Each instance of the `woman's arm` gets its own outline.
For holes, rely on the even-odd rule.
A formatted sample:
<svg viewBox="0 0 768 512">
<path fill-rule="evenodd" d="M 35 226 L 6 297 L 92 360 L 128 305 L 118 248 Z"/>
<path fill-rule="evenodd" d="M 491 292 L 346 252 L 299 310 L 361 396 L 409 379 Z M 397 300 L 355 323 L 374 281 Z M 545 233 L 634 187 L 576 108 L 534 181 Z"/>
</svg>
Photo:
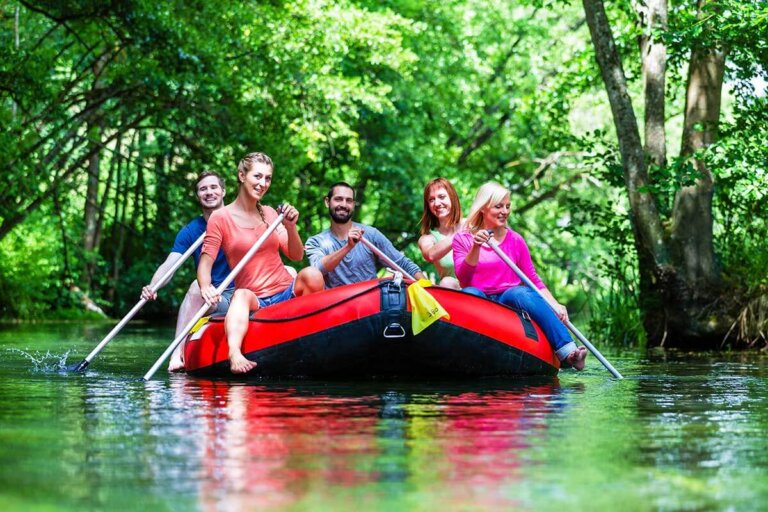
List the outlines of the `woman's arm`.
<svg viewBox="0 0 768 512">
<path fill-rule="evenodd" d="M 453 234 L 445 237 L 438 242 L 432 234 L 421 235 L 418 241 L 418 245 L 425 260 L 436 265 L 438 261 L 452 250 Z"/>
<path fill-rule="evenodd" d="M 462 286 L 469 286 L 475 270 L 476 264 L 467 261 L 467 257 L 472 250 L 471 243 L 472 239 L 463 234 L 460 236 L 455 236 L 452 245 L 455 274 Z"/>
<path fill-rule="evenodd" d="M 223 213 L 223 209 L 214 212 L 209 219 L 206 228 L 205 235 L 197 268 L 197 278 L 199 287 L 201 291 L 201 295 L 208 305 L 214 305 L 219 303 L 220 297 L 216 292 L 212 282 L 212 268 L 217 255 L 222 248 L 225 230 L 223 226 L 223 217 L 219 212 Z"/>
<path fill-rule="evenodd" d="M 297 209 L 289 204 L 283 203 L 281 212 L 285 215 L 282 222 L 287 234 L 287 241 L 283 249 L 284 252 L 289 259 L 293 261 L 299 261 L 303 258 L 304 252 L 304 246 L 297 229 L 297 222 L 299 217 L 299 213 Z"/>
<path fill-rule="evenodd" d="M 467 253 L 464 261 L 472 266 L 476 266 L 479 260 L 480 247 L 489 240 L 492 234 L 485 230 L 481 229 L 472 235 L 472 245 Z"/>
<path fill-rule="evenodd" d="M 214 260 L 208 253 L 202 253 L 197 268 L 197 279 L 201 291 L 201 295 L 207 304 L 212 305 L 218 304 L 220 300 L 220 295 L 216 293 L 216 288 L 212 285 L 211 276 L 211 272 Z"/>
</svg>

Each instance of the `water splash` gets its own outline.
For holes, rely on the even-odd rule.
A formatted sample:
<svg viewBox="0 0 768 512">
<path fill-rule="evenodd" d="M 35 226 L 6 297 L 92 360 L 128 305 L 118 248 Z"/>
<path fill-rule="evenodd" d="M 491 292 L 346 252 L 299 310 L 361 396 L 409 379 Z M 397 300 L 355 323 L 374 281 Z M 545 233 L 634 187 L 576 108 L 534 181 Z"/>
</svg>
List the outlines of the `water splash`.
<svg viewBox="0 0 768 512">
<path fill-rule="evenodd" d="M 70 351 L 68 350 L 62 354 L 57 354 L 46 351 L 45 353 L 21 350 L 17 348 L 10 348 L 5 351 L 18 354 L 27 359 L 31 362 L 33 366 L 31 370 L 34 372 L 47 372 L 62 371 L 67 368 L 66 363 Z"/>
</svg>

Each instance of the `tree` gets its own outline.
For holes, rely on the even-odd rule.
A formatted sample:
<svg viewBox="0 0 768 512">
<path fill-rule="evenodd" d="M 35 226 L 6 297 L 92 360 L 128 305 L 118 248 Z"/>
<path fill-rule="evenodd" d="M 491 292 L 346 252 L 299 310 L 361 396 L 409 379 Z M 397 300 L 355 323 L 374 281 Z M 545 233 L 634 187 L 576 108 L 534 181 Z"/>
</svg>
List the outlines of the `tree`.
<svg viewBox="0 0 768 512">
<path fill-rule="evenodd" d="M 729 295 L 723 288 L 720 264 L 715 254 L 713 211 L 714 174 L 707 160 L 707 152 L 718 140 L 723 82 L 726 68 L 726 55 L 736 44 L 742 51 L 750 45 L 741 38 L 731 16 L 741 16 L 741 31 L 759 12 L 765 18 L 766 8 L 755 2 L 738 3 L 699 0 L 695 15 L 684 11 L 677 15 L 685 19 L 684 30 L 674 35 L 667 32 L 667 0 L 651 0 L 637 7 L 642 25 L 640 45 L 645 98 L 645 146 L 641 139 L 622 62 L 602 0 L 582 0 L 597 60 L 610 103 L 619 146 L 640 273 L 640 287 L 645 329 L 652 344 L 707 347 L 719 346 L 729 330 L 740 306 L 739 302 L 723 300 Z M 664 111 L 664 91 L 667 56 L 665 38 L 675 40 L 676 48 L 675 61 L 680 62 L 685 48 L 689 50 L 686 96 L 680 157 L 674 162 L 676 188 L 669 218 L 665 220 L 660 211 L 662 184 L 654 180 L 649 168 L 658 176 L 667 165 Z M 764 51 L 759 42 L 750 46 L 756 51 Z"/>
</svg>

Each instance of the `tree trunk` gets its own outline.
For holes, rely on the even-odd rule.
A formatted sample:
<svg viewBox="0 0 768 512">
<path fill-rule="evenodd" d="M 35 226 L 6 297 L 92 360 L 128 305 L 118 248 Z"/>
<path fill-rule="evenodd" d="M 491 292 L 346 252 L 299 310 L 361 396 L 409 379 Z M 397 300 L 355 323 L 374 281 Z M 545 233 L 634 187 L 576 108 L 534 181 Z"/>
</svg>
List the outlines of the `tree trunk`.
<svg viewBox="0 0 768 512">
<path fill-rule="evenodd" d="M 641 55 L 645 105 L 645 124 L 644 128 L 645 142 L 645 150 L 653 165 L 660 168 L 665 167 L 667 162 L 666 151 L 665 108 L 665 78 L 667 63 L 666 47 L 663 41 L 654 34 L 655 31 L 665 31 L 667 27 L 668 15 L 667 0 L 648 0 L 638 7 L 642 25 L 642 32 L 639 43 Z"/>
<path fill-rule="evenodd" d="M 53 201 L 54 205 L 54 211 L 58 220 L 58 225 L 61 234 L 62 254 L 63 263 L 62 264 L 62 283 L 67 285 L 71 284 L 71 273 L 69 261 L 69 255 L 68 238 L 66 230 L 64 215 L 61 207 L 58 189 L 54 189 Z"/>
<path fill-rule="evenodd" d="M 136 166 L 136 181 L 134 189 L 134 208 L 135 214 L 133 217 L 133 226 L 136 231 L 141 233 L 142 238 L 146 239 L 148 233 L 146 203 L 146 195 L 144 179 L 143 157 L 140 157 Z M 139 154 L 142 155 L 144 150 L 142 142 L 144 136 L 140 136 L 139 149 Z M 138 226 L 135 222 L 139 221 Z"/>
<path fill-rule="evenodd" d="M 161 144 L 159 139 L 160 151 L 155 157 L 155 192 L 154 201 L 156 209 L 156 219 L 155 224 L 157 228 L 167 222 L 171 217 L 171 201 L 169 197 L 169 180 L 170 170 L 173 163 L 173 158 L 174 146 L 169 143 L 165 143 Z M 165 142 L 165 138 L 161 139 Z"/>
<path fill-rule="evenodd" d="M 727 306 L 713 306 L 720 297 L 717 290 L 718 276 L 713 245 L 712 206 L 712 176 L 702 161 L 692 157 L 691 162 L 701 174 L 696 183 L 679 191 L 674 203 L 671 238 L 665 238 L 653 195 L 642 191 L 649 183 L 647 169 L 631 102 L 626 90 L 626 81 L 601 0 L 582 0 L 597 58 L 608 93 L 618 137 L 631 209 L 631 216 L 639 262 L 641 303 L 645 330 L 651 345 L 664 345 L 669 338 L 669 346 L 711 348 L 722 339 L 729 325 Z M 724 65 L 723 52 L 697 48 L 691 57 L 682 150 L 684 157 L 716 141 Z M 663 70 L 666 66 L 663 48 L 655 48 L 651 37 L 647 42 L 641 39 L 646 97 L 646 147 L 651 161 L 660 165 L 666 160 L 663 115 Z M 646 26 L 663 26 L 665 11 L 664 0 L 648 0 Z"/>
<path fill-rule="evenodd" d="M 111 238 L 113 250 L 112 259 L 112 275 L 110 280 L 110 284 L 105 295 L 107 300 L 111 303 L 113 308 L 120 275 L 120 267 L 124 238 L 124 228 L 122 224 L 121 207 L 124 212 L 124 205 L 125 197 L 123 183 L 123 158 L 122 151 L 123 143 L 122 139 L 117 139 L 115 158 L 116 162 L 115 191 L 115 197 L 113 207 L 113 220 L 111 228 Z"/>
<path fill-rule="evenodd" d="M 95 247 L 100 248 L 102 237 L 107 210 L 113 182 L 116 169 L 120 162 L 120 148 L 122 143 L 123 133 L 120 130 L 115 142 L 115 150 L 112 154 L 104 191 L 102 195 L 98 206 L 95 239 Z"/>
<path fill-rule="evenodd" d="M 86 195 L 85 202 L 83 246 L 84 252 L 84 270 L 82 278 L 83 288 L 86 293 L 90 291 L 96 264 L 95 259 L 98 217 L 98 195 L 101 161 L 99 148 L 101 131 L 97 125 L 89 128 L 91 142 L 90 142 L 92 154 L 88 162 Z"/>
<path fill-rule="evenodd" d="M 597 59 L 606 88 L 612 112 L 622 160 L 625 184 L 628 192 L 631 220 L 640 264 L 641 288 L 646 298 L 653 290 L 654 284 L 668 262 L 668 256 L 661 223 L 654 198 L 648 190 L 649 182 L 646 162 L 637 121 L 627 88 L 627 84 L 620 57 L 613 38 L 602 0 L 582 0 Z"/>
<path fill-rule="evenodd" d="M 94 121 L 88 123 L 88 129 L 89 147 L 91 155 L 89 160 L 87 172 L 87 183 L 85 203 L 84 234 L 84 271 L 81 280 L 86 293 L 90 292 L 96 267 L 98 244 L 99 189 L 102 139 L 102 121 L 98 115 Z M 87 109 L 93 100 L 92 98 L 98 96 L 99 91 L 102 87 L 100 77 L 106 62 L 103 57 L 96 60 L 93 66 L 94 84 L 90 92 L 91 99 L 86 106 Z"/>
<path fill-rule="evenodd" d="M 681 157 L 690 157 L 689 161 L 699 174 L 695 184 L 683 187 L 676 195 L 673 213 L 672 234 L 672 245 L 676 261 L 684 271 L 686 281 L 696 294 L 696 290 L 705 290 L 718 285 L 720 278 L 714 251 L 713 236 L 712 203 L 714 179 L 704 161 L 696 157 L 695 153 L 716 142 L 718 135 L 718 128 L 725 61 L 724 52 L 716 50 L 696 49 L 692 53 L 689 69 L 683 134 L 681 148 Z"/>
<path fill-rule="evenodd" d="M 689 157 L 689 162 L 699 174 L 694 184 L 682 187 L 676 194 L 672 215 L 670 248 L 674 264 L 679 273 L 677 286 L 665 293 L 665 305 L 670 322 L 670 331 L 677 346 L 702 348 L 714 348 L 719 346 L 734 318 L 731 304 L 723 299 L 719 269 L 714 251 L 712 205 L 714 178 L 703 160 L 696 157 L 695 153 L 716 141 L 725 61 L 723 51 L 704 49 L 694 49 L 689 66 L 684 126 L 682 136 L 681 157 Z"/>
<path fill-rule="evenodd" d="M 14 20 L 14 47 L 17 53 L 18 53 L 20 46 L 19 27 L 20 7 L 17 5 L 15 9 Z M 12 100 L 12 122 L 15 123 L 17 114 L 17 104 L 15 100 Z"/>
</svg>

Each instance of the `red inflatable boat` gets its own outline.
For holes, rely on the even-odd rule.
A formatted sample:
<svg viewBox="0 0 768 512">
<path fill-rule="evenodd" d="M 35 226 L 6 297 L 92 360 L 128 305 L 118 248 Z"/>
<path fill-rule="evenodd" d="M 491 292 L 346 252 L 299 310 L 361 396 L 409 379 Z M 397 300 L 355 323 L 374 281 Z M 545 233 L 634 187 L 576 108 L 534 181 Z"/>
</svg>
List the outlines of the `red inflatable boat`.
<svg viewBox="0 0 768 512">
<path fill-rule="evenodd" d="M 406 290 L 409 282 L 397 283 L 390 279 L 380 279 L 344 286 L 291 300 L 259 310 L 252 317 L 242 348 L 244 355 L 259 364 L 247 377 L 346 378 L 400 376 L 423 377 L 460 377 L 556 375 L 560 365 L 542 331 L 525 314 L 486 299 L 439 287 L 428 287 L 428 291 L 450 315 L 450 319 L 442 318 L 415 336 L 411 328 L 411 309 Z M 188 337 L 184 350 L 186 372 L 196 376 L 230 376 L 223 317 L 211 319 Z"/>
</svg>

